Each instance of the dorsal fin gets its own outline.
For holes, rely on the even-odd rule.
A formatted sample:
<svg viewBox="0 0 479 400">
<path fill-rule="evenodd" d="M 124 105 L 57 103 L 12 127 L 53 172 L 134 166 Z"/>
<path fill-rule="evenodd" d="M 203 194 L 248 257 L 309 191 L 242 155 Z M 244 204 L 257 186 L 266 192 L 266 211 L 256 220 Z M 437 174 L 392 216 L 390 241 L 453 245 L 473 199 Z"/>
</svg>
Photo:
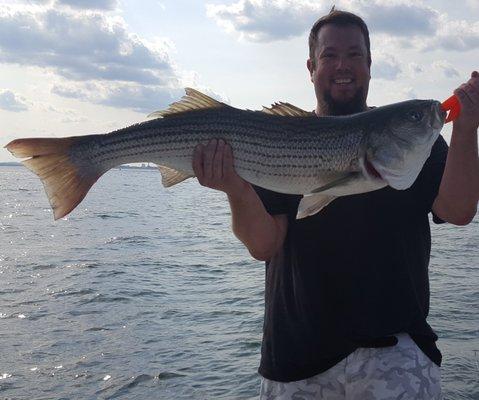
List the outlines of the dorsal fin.
<svg viewBox="0 0 479 400">
<path fill-rule="evenodd" d="M 311 116 L 312 113 L 304 110 L 291 104 L 282 102 L 272 104 L 271 108 L 263 107 L 262 112 L 274 115 L 289 116 Z"/>
<path fill-rule="evenodd" d="M 177 102 L 172 103 L 169 107 L 165 110 L 156 111 L 148 115 L 148 118 L 156 118 L 165 117 L 189 111 L 201 109 L 212 108 L 231 107 L 226 104 L 218 101 L 194 89 L 190 88 L 185 88 L 186 95 L 182 97 L 182 99 Z"/>
</svg>

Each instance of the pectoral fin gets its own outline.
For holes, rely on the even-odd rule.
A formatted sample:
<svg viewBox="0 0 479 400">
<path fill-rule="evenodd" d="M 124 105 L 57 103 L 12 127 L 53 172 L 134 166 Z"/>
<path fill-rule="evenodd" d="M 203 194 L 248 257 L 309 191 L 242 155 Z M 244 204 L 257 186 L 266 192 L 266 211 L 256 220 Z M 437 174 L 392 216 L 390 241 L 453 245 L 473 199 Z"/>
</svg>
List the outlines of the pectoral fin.
<svg viewBox="0 0 479 400">
<path fill-rule="evenodd" d="M 159 165 L 158 168 L 162 176 L 162 183 L 164 187 L 170 187 L 187 179 L 194 176 L 168 167 Z"/>
<path fill-rule="evenodd" d="M 337 197 L 321 194 L 312 194 L 310 195 L 305 195 L 300 202 L 298 208 L 296 219 L 301 219 L 315 214 L 322 210 L 325 207 Z"/>
<path fill-rule="evenodd" d="M 348 184 L 349 183 L 358 178 L 358 173 L 356 172 L 352 172 L 354 173 L 348 173 L 345 175 L 326 184 L 311 191 L 312 194 L 317 193 L 324 192 L 327 190 L 332 188 L 343 187 L 347 186 Z"/>
</svg>

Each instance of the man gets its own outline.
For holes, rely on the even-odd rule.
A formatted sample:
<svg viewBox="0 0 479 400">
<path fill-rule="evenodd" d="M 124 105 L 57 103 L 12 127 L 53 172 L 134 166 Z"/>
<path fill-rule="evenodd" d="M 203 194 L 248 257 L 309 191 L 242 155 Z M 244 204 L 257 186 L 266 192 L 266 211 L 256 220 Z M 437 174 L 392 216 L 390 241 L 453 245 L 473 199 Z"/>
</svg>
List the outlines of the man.
<svg viewBox="0 0 479 400">
<path fill-rule="evenodd" d="M 413 186 L 401 192 L 388 187 L 369 193 L 338 198 L 318 214 L 301 220 L 294 219 L 301 196 L 280 194 L 251 186 L 234 172 L 232 149 L 221 140 L 196 147 L 193 167 L 200 184 L 226 192 L 231 207 L 233 231 L 256 259 L 266 261 L 265 320 L 260 373 L 263 377 L 260 398 L 265 399 L 441 399 L 440 370 L 441 355 L 435 344 L 437 337 L 426 322 L 429 306 L 428 264 L 431 246 L 428 213 L 433 212 L 435 222 L 448 222 L 459 225 L 468 224 L 475 215 L 479 194 L 479 164 L 477 146 L 477 131 L 479 124 L 479 73 L 473 72 L 470 80 L 455 91 L 462 106 L 461 116 L 455 121 L 449 151 L 442 137 L 435 143 L 431 155 Z M 319 117 L 327 115 L 346 115 L 367 110 L 366 100 L 369 86 L 371 59 L 368 28 L 355 14 L 333 11 L 315 23 L 310 33 L 310 56 L 307 63 L 317 100 L 316 113 Z"/>
</svg>

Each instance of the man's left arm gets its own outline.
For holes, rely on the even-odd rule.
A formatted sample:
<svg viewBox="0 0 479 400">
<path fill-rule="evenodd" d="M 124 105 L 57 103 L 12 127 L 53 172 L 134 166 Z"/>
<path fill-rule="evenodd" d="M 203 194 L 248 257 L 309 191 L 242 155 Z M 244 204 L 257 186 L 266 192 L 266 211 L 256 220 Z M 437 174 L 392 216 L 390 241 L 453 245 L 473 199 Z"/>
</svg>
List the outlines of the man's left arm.
<svg viewBox="0 0 479 400">
<path fill-rule="evenodd" d="M 479 168 L 478 145 L 479 110 L 479 73 L 475 70 L 471 75 L 471 79 L 453 92 L 459 99 L 461 106 L 460 116 L 454 121 L 451 139 L 445 167 L 438 194 L 432 206 L 433 213 L 444 221 L 459 225 L 465 225 L 472 221 L 476 213 L 479 199 Z"/>
</svg>

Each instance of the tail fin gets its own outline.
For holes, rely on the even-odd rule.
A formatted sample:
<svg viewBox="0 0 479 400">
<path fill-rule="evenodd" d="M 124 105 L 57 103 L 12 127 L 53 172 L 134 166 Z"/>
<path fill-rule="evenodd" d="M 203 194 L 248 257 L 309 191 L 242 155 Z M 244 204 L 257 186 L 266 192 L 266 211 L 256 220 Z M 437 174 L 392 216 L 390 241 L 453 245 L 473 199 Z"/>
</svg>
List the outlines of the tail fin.
<svg viewBox="0 0 479 400">
<path fill-rule="evenodd" d="M 86 137 L 73 137 L 69 138 L 46 138 L 16 139 L 5 146 L 14 156 L 22 158 L 30 157 L 26 160 L 21 162 L 33 172 L 38 175 L 42 182 L 52 208 L 54 213 L 54 219 L 56 220 L 70 213 L 84 198 L 92 186 L 102 174 L 102 172 L 92 172 L 92 170 L 85 170 L 73 164 L 70 158 L 69 153 L 72 146 L 75 142 Z"/>
</svg>

